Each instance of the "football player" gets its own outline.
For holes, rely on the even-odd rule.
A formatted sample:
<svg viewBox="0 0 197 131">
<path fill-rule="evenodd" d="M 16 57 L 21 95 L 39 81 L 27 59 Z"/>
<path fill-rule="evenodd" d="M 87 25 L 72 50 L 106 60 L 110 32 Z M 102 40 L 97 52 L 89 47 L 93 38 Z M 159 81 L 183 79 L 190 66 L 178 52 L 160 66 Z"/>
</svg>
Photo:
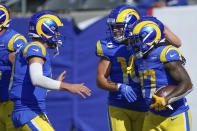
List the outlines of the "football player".
<svg viewBox="0 0 197 131">
<path fill-rule="evenodd" d="M 155 131 L 159 130 L 174 131 L 191 131 L 191 113 L 185 97 L 192 89 L 192 84 L 189 76 L 186 70 L 182 65 L 182 59 L 180 51 L 175 47 L 171 45 L 167 45 L 163 44 L 161 40 L 164 35 L 164 31 L 157 23 L 157 21 L 142 18 L 134 24 L 131 30 L 132 36 L 126 34 L 130 39 L 132 46 L 135 50 L 136 57 L 135 62 L 135 68 L 138 72 L 140 78 L 142 91 L 144 97 L 147 104 L 150 105 L 150 110 L 145 117 L 145 119 L 143 127 L 143 131 Z M 165 97 L 161 97 L 154 94 L 157 90 L 168 85 L 176 85 L 177 87 L 173 89 L 171 93 L 167 93 Z M 151 99 L 155 99 L 153 103 L 151 103 Z M 166 107 L 171 104 L 171 108 Z"/>
<path fill-rule="evenodd" d="M 9 27 L 10 18 L 10 14 L 9 10 L 4 4 L 0 3 L 0 131 L 13 131 L 14 129 L 14 127 L 11 118 L 12 111 L 14 106 L 13 102 L 9 100 L 9 97 L 8 92 L 10 79 L 11 75 L 12 65 L 14 61 L 15 55 L 15 51 L 25 43 L 27 42 L 25 37 L 17 32 L 10 28 Z"/>
<path fill-rule="evenodd" d="M 140 19 L 140 15 L 138 11 L 134 8 L 130 6 L 125 5 L 121 5 L 113 9 L 108 17 L 107 22 L 109 26 L 111 37 L 105 40 L 99 40 L 97 43 L 97 48 L 96 55 L 100 57 L 100 60 L 98 64 L 97 71 L 97 84 L 99 88 L 109 91 L 108 103 L 109 125 L 111 130 L 116 131 L 141 131 L 144 119 L 145 112 L 149 109 L 145 105 L 140 88 L 139 81 L 135 74 L 135 70 L 131 65 L 130 69 L 128 66 L 134 62 L 134 55 L 131 48 L 127 43 L 126 37 L 124 35 L 124 30 L 127 25 L 127 21 L 134 22 Z M 110 79 L 108 78 L 110 75 Z"/>
<path fill-rule="evenodd" d="M 108 17 L 107 22 L 109 26 L 110 38 L 105 40 L 99 40 L 97 43 L 97 48 L 96 55 L 101 57 L 97 69 L 97 84 L 99 88 L 109 91 L 108 105 L 109 109 L 109 120 L 110 128 L 115 131 L 118 130 L 128 130 L 141 131 L 144 119 L 145 112 L 148 111 L 148 107 L 143 100 L 142 94 L 140 88 L 139 81 L 135 74 L 135 70 L 133 65 L 135 57 L 133 51 L 133 50 L 129 44 L 127 39 L 124 34 L 125 34 L 125 29 L 128 25 L 128 23 L 132 24 L 141 18 L 140 14 L 136 8 L 126 5 L 122 5 L 113 9 Z M 180 39 L 169 30 L 168 30 L 166 26 L 166 34 L 173 36 L 174 37 L 167 37 L 173 44 L 177 46 L 181 46 Z M 110 75 L 110 79 L 108 78 Z"/>
<path fill-rule="evenodd" d="M 29 25 L 29 34 L 32 38 L 32 42 L 29 42 L 21 47 L 19 51 L 16 53 L 16 57 L 14 65 L 13 75 L 12 76 L 13 82 L 10 93 L 10 97 L 13 102 L 14 100 L 14 110 L 12 116 L 13 121 L 15 126 L 17 130 L 22 131 L 32 131 L 37 130 L 50 131 L 54 131 L 46 116 L 46 108 L 45 101 L 47 90 L 53 90 L 68 91 L 79 95 L 84 98 L 86 98 L 85 94 L 86 95 L 91 96 L 90 91 L 83 83 L 79 84 L 73 84 L 67 83 L 62 81 L 65 75 L 65 71 L 60 74 L 56 80 L 51 79 L 51 65 L 49 55 L 46 49 L 48 48 L 53 49 L 58 48 L 62 43 L 59 39 L 60 34 L 59 29 L 63 25 L 59 17 L 55 14 L 51 12 L 47 11 L 42 11 L 34 14 L 31 18 Z"/>
</svg>

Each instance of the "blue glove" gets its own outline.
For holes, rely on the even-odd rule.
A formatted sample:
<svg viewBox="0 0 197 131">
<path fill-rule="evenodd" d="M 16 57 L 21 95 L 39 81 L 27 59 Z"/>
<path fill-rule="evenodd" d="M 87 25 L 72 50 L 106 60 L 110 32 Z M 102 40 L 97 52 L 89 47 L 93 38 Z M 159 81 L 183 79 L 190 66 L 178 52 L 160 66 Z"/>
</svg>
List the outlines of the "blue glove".
<svg viewBox="0 0 197 131">
<path fill-rule="evenodd" d="M 117 86 L 122 95 L 124 96 L 129 103 L 134 102 L 137 98 L 137 97 L 131 86 L 125 85 L 127 84 L 118 83 L 118 85 Z"/>
</svg>

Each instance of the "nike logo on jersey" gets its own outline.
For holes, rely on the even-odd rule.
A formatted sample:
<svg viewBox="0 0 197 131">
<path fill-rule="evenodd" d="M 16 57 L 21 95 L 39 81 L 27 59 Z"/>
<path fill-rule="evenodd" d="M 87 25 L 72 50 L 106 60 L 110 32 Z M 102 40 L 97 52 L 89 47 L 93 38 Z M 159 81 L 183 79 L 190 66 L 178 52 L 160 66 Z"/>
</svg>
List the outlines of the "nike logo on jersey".
<svg viewBox="0 0 197 131">
<path fill-rule="evenodd" d="M 34 51 L 38 52 L 40 50 L 38 49 L 31 49 Z"/>
<path fill-rule="evenodd" d="M 173 54 L 171 55 L 169 56 L 172 57 L 173 57 L 177 54 Z"/>
<path fill-rule="evenodd" d="M 174 117 L 176 118 L 171 118 L 172 121 L 178 118 L 179 117 Z"/>
</svg>

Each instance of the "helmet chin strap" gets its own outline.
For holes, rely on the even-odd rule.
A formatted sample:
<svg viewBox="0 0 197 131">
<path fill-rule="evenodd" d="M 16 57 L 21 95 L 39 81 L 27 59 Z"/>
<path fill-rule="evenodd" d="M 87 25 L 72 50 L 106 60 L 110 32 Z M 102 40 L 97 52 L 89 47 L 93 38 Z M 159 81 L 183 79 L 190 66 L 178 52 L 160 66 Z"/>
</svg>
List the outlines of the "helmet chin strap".
<svg viewBox="0 0 197 131">
<path fill-rule="evenodd" d="M 60 40 L 58 40 L 56 48 L 56 51 L 54 53 L 54 57 L 53 55 L 54 58 L 60 54 L 59 52 L 59 48 L 62 44 L 62 41 Z"/>
<path fill-rule="evenodd" d="M 3 27 L 0 27 L 0 33 L 3 29 Z"/>
<path fill-rule="evenodd" d="M 144 52 L 140 51 L 136 54 L 137 59 L 138 58 L 141 58 L 147 53 L 155 46 L 153 45 L 149 48 L 150 49 Z"/>
<path fill-rule="evenodd" d="M 57 45 L 56 50 L 54 53 L 54 57 L 53 55 L 54 58 L 60 54 L 59 51 L 59 47 Z"/>
<path fill-rule="evenodd" d="M 126 41 L 126 37 L 122 36 L 118 37 L 119 38 L 115 37 L 114 36 L 114 40 L 118 43 L 120 43 L 124 41 L 125 39 Z"/>
</svg>

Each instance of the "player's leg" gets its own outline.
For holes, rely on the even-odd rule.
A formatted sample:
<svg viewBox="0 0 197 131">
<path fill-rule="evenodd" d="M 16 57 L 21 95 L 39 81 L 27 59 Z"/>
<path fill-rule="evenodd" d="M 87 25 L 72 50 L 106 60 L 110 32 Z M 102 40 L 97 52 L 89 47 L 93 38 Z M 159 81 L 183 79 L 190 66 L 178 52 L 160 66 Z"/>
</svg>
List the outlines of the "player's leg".
<svg viewBox="0 0 197 131">
<path fill-rule="evenodd" d="M 172 117 L 165 117 L 149 112 L 148 115 L 146 115 L 143 127 L 143 131 L 164 131 L 162 130 L 169 131 L 191 131 L 191 122 L 192 120 L 191 115 L 191 111 L 189 110 L 187 111 Z"/>
<path fill-rule="evenodd" d="M 37 116 L 30 121 L 25 124 L 22 126 L 18 128 L 17 127 L 17 131 L 55 131 L 49 122 L 46 116 L 44 115 L 39 115 Z"/>
<path fill-rule="evenodd" d="M 124 109 L 111 106 L 108 106 L 108 116 L 109 124 L 110 124 L 109 126 L 111 131 L 130 131 L 132 130 L 131 126 L 131 122 L 130 118 L 129 118 L 127 113 L 124 112 Z"/>
<path fill-rule="evenodd" d="M 149 111 L 148 111 L 145 116 L 143 127 L 142 131 L 164 131 L 160 128 L 160 124 L 164 121 L 165 121 L 166 117 L 163 117 L 155 114 Z"/>
<path fill-rule="evenodd" d="M 0 102 L 0 131 L 1 131 L 5 130 L 4 117 L 4 107 L 3 109 L 4 105 L 3 107 L 3 102 Z"/>
<path fill-rule="evenodd" d="M 132 131 L 142 131 L 144 121 L 146 112 L 142 112 L 129 110 L 129 116 L 131 120 L 132 127 Z"/>
<path fill-rule="evenodd" d="M 12 121 L 11 116 L 13 110 L 14 104 L 12 101 L 3 101 L 5 102 L 1 102 L 0 105 L 0 131 L 14 131 L 15 129 Z"/>
<path fill-rule="evenodd" d="M 189 110 L 187 111 L 186 111 L 182 113 L 172 117 L 169 117 L 168 120 L 164 120 L 166 121 L 162 123 L 162 125 L 164 128 L 164 130 L 171 131 L 191 131 L 191 120 L 192 122 L 191 111 Z"/>
<path fill-rule="evenodd" d="M 5 124 L 6 130 L 4 131 L 15 131 L 15 128 L 13 124 L 12 118 L 11 118 L 14 106 L 14 102 L 9 100 L 8 102 L 7 100 L 4 106 L 5 113 L 4 111 L 5 115 Z"/>
</svg>

